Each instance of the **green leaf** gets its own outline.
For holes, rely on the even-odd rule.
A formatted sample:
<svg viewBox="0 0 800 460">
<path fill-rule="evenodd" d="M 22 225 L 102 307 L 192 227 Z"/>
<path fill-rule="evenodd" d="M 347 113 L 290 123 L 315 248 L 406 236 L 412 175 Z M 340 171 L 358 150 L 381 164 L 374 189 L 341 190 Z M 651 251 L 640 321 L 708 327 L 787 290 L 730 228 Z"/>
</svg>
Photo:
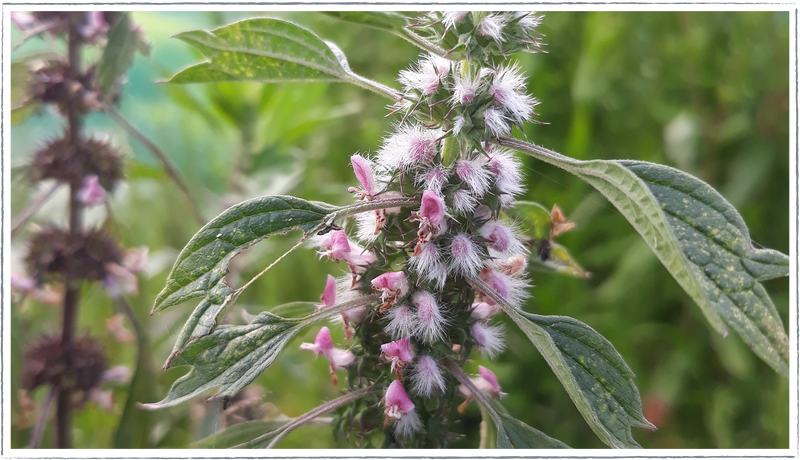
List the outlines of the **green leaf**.
<svg viewBox="0 0 800 460">
<path fill-rule="evenodd" d="M 395 100 L 400 96 L 398 92 L 376 82 L 371 81 L 352 72 L 343 53 L 333 44 L 327 43 L 310 31 L 287 21 L 265 18 L 255 18 L 241 21 L 209 31 L 196 30 L 181 33 L 174 36 L 193 46 L 210 60 L 206 62 L 190 66 L 176 74 L 168 83 L 203 83 L 227 81 L 244 81 L 266 83 L 289 82 L 350 82 Z"/>
<path fill-rule="evenodd" d="M 189 447 L 197 449 L 226 449 L 235 447 L 249 442 L 267 433 L 275 432 L 286 425 L 288 420 L 285 419 L 281 420 L 254 420 L 236 424 L 228 427 L 223 430 L 206 437 L 191 444 Z M 262 447 L 270 442 L 272 438 L 262 439 L 258 445 L 247 447 L 252 447 L 257 448 Z"/>
<path fill-rule="evenodd" d="M 103 90 L 103 98 L 107 100 L 113 89 L 118 83 L 118 79 L 133 65 L 135 53 L 139 50 L 142 54 L 146 54 L 147 45 L 142 40 L 139 32 L 131 27 L 129 13 L 123 13 L 109 32 L 108 40 L 97 66 L 97 78 L 98 84 Z"/>
<path fill-rule="evenodd" d="M 570 447 L 561 441 L 557 440 L 511 416 L 499 402 L 493 400 L 493 406 L 502 422 L 497 431 L 497 448 L 504 449 L 569 449 Z"/>
<path fill-rule="evenodd" d="M 612 344 L 586 324 L 569 317 L 535 315 L 515 309 L 506 309 L 509 315 L 536 347 L 548 363 L 589 425 L 602 441 L 613 448 L 640 448 L 631 435 L 631 427 L 656 428 L 643 417 L 640 395 L 632 380 L 634 375 Z M 526 430 L 512 423 L 509 428 L 521 435 Z"/>
<path fill-rule="evenodd" d="M 637 230 L 676 280 L 698 305 L 715 330 L 726 336 L 726 325 L 734 329 L 756 354 L 782 375 L 788 377 L 789 359 L 788 338 L 779 315 L 760 281 L 788 275 L 789 258 L 778 251 L 754 248 L 744 221 L 732 205 L 710 186 L 697 178 L 670 167 L 639 161 L 613 161 L 605 160 L 579 161 L 532 144 L 504 137 L 499 143 L 559 167 L 583 179 L 603 194 Z"/>
<path fill-rule="evenodd" d="M 287 343 L 302 329 L 316 322 L 331 318 L 347 310 L 377 302 L 378 296 L 365 296 L 303 318 L 283 318 L 268 312 L 262 312 L 248 325 L 219 325 L 209 334 L 188 343 L 174 356 L 172 363 L 177 366 L 193 366 L 192 370 L 174 383 L 166 397 L 160 402 L 141 405 L 146 409 L 153 410 L 173 406 L 195 397 L 213 388 L 218 388 L 218 392 L 209 400 L 234 396 L 254 380 L 272 364 Z"/>
<path fill-rule="evenodd" d="M 170 306 L 198 297 L 203 299 L 188 319 L 180 333 L 167 364 L 189 342 L 210 333 L 225 307 L 235 300 L 236 293 L 225 281 L 230 260 L 243 250 L 266 238 L 298 229 L 306 233 L 319 226 L 322 222 L 335 208 L 327 204 L 310 202 L 297 198 L 285 196 L 259 197 L 240 203 L 229 208 L 198 231 L 180 253 L 166 281 L 166 285 L 156 298 L 152 312 L 160 311 Z"/>
<path fill-rule="evenodd" d="M 389 11 L 323 11 L 322 14 L 344 21 L 363 25 L 375 28 L 394 32 L 403 29 L 407 24 L 408 17 L 402 13 Z"/>
</svg>

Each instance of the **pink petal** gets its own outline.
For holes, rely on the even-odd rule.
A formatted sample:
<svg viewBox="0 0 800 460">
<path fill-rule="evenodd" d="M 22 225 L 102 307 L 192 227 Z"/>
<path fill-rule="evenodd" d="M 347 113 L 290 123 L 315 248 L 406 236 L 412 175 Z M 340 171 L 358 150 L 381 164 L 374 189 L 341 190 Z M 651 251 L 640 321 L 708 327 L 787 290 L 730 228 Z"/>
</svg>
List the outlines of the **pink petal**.
<svg viewBox="0 0 800 460">
<path fill-rule="evenodd" d="M 329 308 L 335 304 L 336 288 L 336 282 L 334 277 L 330 275 L 327 275 L 327 281 L 322 296 L 322 300 L 325 306 Z"/>
<path fill-rule="evenodd" d="M 399 380 L 394 380 L 387 389 L 385 396 L 385 402 L 386 406 L 395 406 L 399 408 L 401 412 L 408 413 L 416 407 L 403 387 Z"/>
<path fill-rule="evenodd" d="M 327 352 L 330 350 L 334 349 L 334 347 L 331 336 L 330 331 L 328 327 L 322 327 L 318 333 L 315 339 L 314 346 L 319 350 L 318 354 Z"/>
<path fill-rule="evenodd" d="M 368 195 L 373 196 L 376 194 L 374 176 L 371 169 L 370 163 L 360 155 L 356 154 L 356 155 L 351 156 L 351 162 L 357 179 L 363 189 Z"/>
<path fill-rule="evenodd" d="M 400 271 L 401 272 L 388 272 L 381 275 L 372 280 L 372 285 L 377 289 L 387 290 L 392 291 L 401 290 L 401 293 L 408 290 L 408 284 L 404 272 Z"/>
<path fill-rule="evenodd" d="M 488 369 L 484 367 L 479 365 L 478 367 L 479 375 L 491 386 L 491 391 L 496 392 L 500 392 L 500 386 L 498 380 L 496 376 L 493 372 Z"/>
<path fill-rule="evenodd" d="M 398 358 L 400 361 L 409 362 L 413 359 L 409 346 L 410 338 L 404 338 L 397 341 L 384 344 L 381 347 L 382 352 L 389 356 Z"/>
<path fill-rule="evenodd" d="M 434 192 L 427 189 L 423 194 L 422 199 L 420 213 L 421 216 L 427 218 L 430 222 L 432 226 L 437 227 L 441 222 L 444 216 L 444 200 Z"/>
<path fill-rule="evenodd" d="M 336 259 L 344 259 L 348 253 L 349 254 L 351 250 L 349 242 L 346 235 L 344 231 L 338 230 L 332 232 L 331 241 L 331 245 L 330 252 L 332 257 Z"/>
<path fill-rule="evenodd" d="M 350 351 L 338 349 L 334 348 L 327 353 L 327 357 L 330 363 L 335 367 L 346 367 L 354 361 L 355 357 Z"/>
<path fill-rule="evenodd" d="M 87 206 L 94 206 L 100 204 L 106 200 L 106 191 L 99 183 L 98 175 L 91 175 L 84 178 L 82 184 L 82 188 L 77 193 L 78 200 L 85 204 Z"/>
</svg>

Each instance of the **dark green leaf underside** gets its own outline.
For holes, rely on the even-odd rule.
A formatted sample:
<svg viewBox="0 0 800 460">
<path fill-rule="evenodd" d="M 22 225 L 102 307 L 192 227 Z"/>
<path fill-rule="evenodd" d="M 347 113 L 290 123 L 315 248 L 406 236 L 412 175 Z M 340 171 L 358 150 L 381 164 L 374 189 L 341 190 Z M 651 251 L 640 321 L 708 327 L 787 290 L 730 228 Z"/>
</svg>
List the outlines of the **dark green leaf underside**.
<svg viewBox="0 0 800 460">
<path fill-rule="evenodd" d="M 322 13 L 326 15 L 340 20 L 389 31 L 396 31 L 401 29 L 407 25 L 407 16 L 399 12 L 383 11 L 327 11 Z"/>
</svg>

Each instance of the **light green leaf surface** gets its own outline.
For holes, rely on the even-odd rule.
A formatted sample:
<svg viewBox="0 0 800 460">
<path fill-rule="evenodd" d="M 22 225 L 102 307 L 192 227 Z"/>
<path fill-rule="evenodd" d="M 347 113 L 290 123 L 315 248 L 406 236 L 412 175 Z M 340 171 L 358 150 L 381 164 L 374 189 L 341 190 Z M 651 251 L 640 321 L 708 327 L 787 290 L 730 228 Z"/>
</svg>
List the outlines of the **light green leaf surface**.
<svg viewBox="0 0 800 460">
<path fill-rule="evenodd" d="M 209 334 L 188 343 L 173 357 L 172 364 L 178 366 L 192 366 L 191 371 L 176 381 L 165 398 L 157 403 L 143 404 L 144 408 L 152 410 L 174 406 L 204 393 L 212 388 L 218 388 L 218 392 L 210 399 L 234 396 L 249 384 L 272 364 L 287 343 L 304 328 L 314 323 L 335 317 L 345 311 L 377 302 L 378 296 L 367 296 L 333 307 L 303 318 L 283 318 L 268 312 L 262 312 L 248 325 L 219 325 Z"/>
<path fill-rule="evenodd" d="M 209 31 L 198 30 L 179 33 L 175 37 L 193 46 L 207 57 L 208 61 L 185 68 L 176 74 L 168 83 L 203 83 L 229 81 L 241 81 L 267 83 L 290 82 L 350 82 L 395 100 L 400 96 L 398 92 L 376 82 L 371 81 L 352 72 L 343 53 L 334 45 L 326 42 L 309 30 L 283 20 L 266 18 L 255 18 L 241 21 Z"/>
<path fill-rule="evenodd" d="M 536 347 L 551 367 L 589 425 L 602 441 L 613 448 L 640 448 L 632 436 L 631 427 L 656 428 L 643 417 L 640 395 L 632 380 L 634 375 L 611 343 L 587 325 L 573 318 L 558 316 L 540 316 L 514 309 L 506 309 L 509 315 Z M 517 425 L 511 424 L 508 429 L 522 433 L 526 431 Z"/>
<path fill-rule="evenodd" d="M 699 179 L 670 167 L 640 161 L 576 160 L 532 144 L 504 137 L 500 143 L 571 172 L 587 182 L 603 194 L 637 230 L 676 280 L 698 305 L 715 330 L 727 336 L 726 326 L 733 328 L 755 353 L 782 375 L 787 376 L 789 363 L 788 336 L 774 305 L 760 281 L 788 275 L 789 259 L 785 254 L 769 249 L 754 249 L 747 227 L 739 214 L 719 193 Z"/>
</svg>

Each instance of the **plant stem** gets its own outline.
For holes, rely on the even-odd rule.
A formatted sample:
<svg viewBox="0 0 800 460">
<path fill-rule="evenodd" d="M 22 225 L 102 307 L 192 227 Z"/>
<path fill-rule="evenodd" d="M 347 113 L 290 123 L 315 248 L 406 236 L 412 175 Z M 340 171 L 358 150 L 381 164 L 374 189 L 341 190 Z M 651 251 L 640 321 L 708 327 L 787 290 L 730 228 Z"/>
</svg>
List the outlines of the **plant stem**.
<svg viewBox="0 0 800 460">
<path fill-rule="evenodd" d="M 54 387 L 50 387 L 48 391 L 46 398 L 41 407 L 39 415 L 33 428 L 30 441 L 27 448 L 32 449 L 39 448 L 46 423 L 48 413 L 56 392 Z"/>
<path fill-rule="evenodd" d="M 200 225 L 204 225 L 206 221 L 199 212 L 198 206 L 191 196 L 187 185 L 180 174 L 172 164 L 166 154 L 152 141 L 143 133 L 129 122 L 117 109 L 112 106 L 108 106 L 106 110 L 109 115 L 124 129 L 129 133 L 158 159 L 167 175 L 178 187 L 185 197 L 188 203 L 193 216 Z"/>
<path fill-rule="evenodd" d="M 18 215 L 17 215 L 12 223 L 11 234 L 12 239 L 20 232 L 27 220 L 47 202 L 55 193 L 60 187 L 62 183 L 57 183 L 50 189 L 43 194 L 32 203 L 22 212 Z"/>
<path fill-rule="evenodd" d="M 78 280 L 73 280 L 71 276 L 73 270 L 69 266 L 65 278 L 65 290 L 63 308 L 61 349 L 65 367 L 67 373 L 72 370 L 72 345 L 75 333 L 75 328 L 80 292 Z M 71 448 L 71 383 L 65 378 L 58 389 L 56 408 L 56 447 L 61 448 Z M 75 82 L 80 74 L 80 66 L 81 36 L 78 29 L 83 21 L 84 12 L 71 12 L 69 16 L 68 49 L 68 69 L 67 82 Z M 75 106 L 75 99 L 71 97 L 68 100 L 68 133 L 73 155 L 81 155 L 81 117 Z M 82 205 L 78 198 L 77 194 L 81 186 L 80 180 L 75 180 L 70 185 L 69 224 L 69 230 L 72 235 L 76 235 L 81 229 Z"/>
</svg>

